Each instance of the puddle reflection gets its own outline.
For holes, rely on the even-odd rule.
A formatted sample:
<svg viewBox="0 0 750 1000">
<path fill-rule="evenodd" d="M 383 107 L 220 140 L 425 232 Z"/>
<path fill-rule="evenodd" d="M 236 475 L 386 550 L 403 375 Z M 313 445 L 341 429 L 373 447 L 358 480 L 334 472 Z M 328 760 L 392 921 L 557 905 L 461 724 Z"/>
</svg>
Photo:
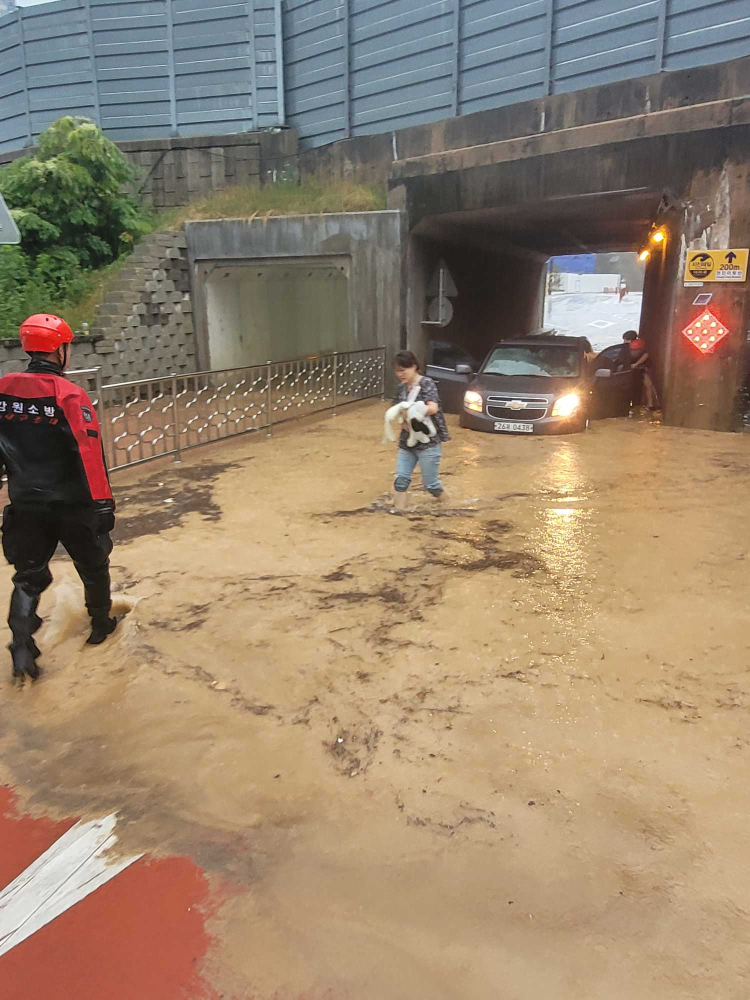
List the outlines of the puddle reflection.
<svg viewBox="0 0 750 1000">
<path fill-rule="evenodd" d="M 552 505 L 541 508 L 537 513 L 538 525 L 534 533 L 538 554 L 545 562 L 549 569 L 558 605 L 557 611 L 573 626 L 580 636 L 584 622 L 591 618 L 593 613 L 587 601 L 590 579 L 589 549 L 591 538 L 591 509 L 571 506 L 586 500 L 590 492 L 581 470 L 577 450 L 570 443 L 562 442 L 550 457 L 544 472 L 544 484 L 553 496 Z"/>
<path fill-rule="evenodd" d="M 548 508 L 539 512 L 541 527 L 539 534 L 539 546 L 547 565 L 557 584 L 560 591 L 564 593 L 574 593 L 578 591 L 580 583 L 587 577 L 587 545 L 589 521 L 589 511 L 571 508 Z"/>
</svg>

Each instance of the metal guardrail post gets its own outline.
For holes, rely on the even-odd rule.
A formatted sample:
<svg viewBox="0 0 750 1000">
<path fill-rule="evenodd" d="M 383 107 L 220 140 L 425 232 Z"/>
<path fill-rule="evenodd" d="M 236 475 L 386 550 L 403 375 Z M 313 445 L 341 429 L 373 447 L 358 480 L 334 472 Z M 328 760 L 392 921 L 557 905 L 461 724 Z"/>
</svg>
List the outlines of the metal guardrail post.
<svg viewBox="0 0 750 1000">
<path fill-rule="evenodd" d="M 544 97 L 552 94 L 553 86 L 554 67 L 553 65 L 555 45 L 555 23 L 556 7 L 555 0 L 546 0 L 544 36 Z"/>
<path fill-rule="evenodd" d="M 173 406 L 174 431 L 175 437 L 175 464 L 181 464 L 182 460 L 181 455 L 182 451 L 181 444 L 181 434 L 179 418 L 177 376 L 174 372 L 171 377 L 172 386 Z"/>
<path fill-rule="evenodd" d="M 342 12 L 343 26 L 342 24 L 343 52 L 344 120 L 344 132 L 345 138 L 352 138 L 352 88 L 353 84 L 352 73 L 352 0 L 343 0 Z"/>
<path fill-rule="evenodd" d="M 272 390 L 272 362 L 267 362 L 267 403 L 268 413 L 267 436 L 272 436 L 273 413 Z"/>
<path fill-rule="evenodd" d="M 88 53 L 91 72 L 92 90 L 94 109 L 94 120 L 97 125 L 101 127 L 101 120 L 99 86 L 96 64 L 96 58 L 93 31 L 93 23 L 91 5 L 91 0 L 84 0 L 85 19 L 88 48 Z"/>
<path fill-rule="evenodd" d="M 22 79 L 24 105 L 23 110 L 26 139 L 25 146 L 33 146 L 33 132 L 31 116 L 29 85 L 29 75 L 25 48 L 26 42 L 23 8 L 16 7 L 15 11 L 17 19 L 19 46 L 20 67 Z"/>
<path fill-rule="evenodd" d="M 176 77 L 174 31 L 174 21 L 173 0 L 166 0 L 165 6 L 167 26 L 167 53 L 168 87 L 170 110 L 170 126 L 171 134 L 176 137 L 179 133 L 176 93 Z"/>
<path fill-rule="evenodd" d="M 104 401 L 101 368 L 97 368 L 94 373 L 94 377 L 97 401 L 95 407 L 99 421 L 101 438 L 103 451 L 108 465 L 114 464 L 114 454 L 110 455 L 108 454 L 110 447 L 109 436 Z"/>
<path fill-rule="evenodd" d="M 459 98 L 460 84 L 462 72 L 461 15 L 462 0 L 453 0 L 452 20 L 453 46 L 451 80 L 451 115 L 455 117 L 459 114 L 459 108 L 460 102 Z"/>
<path fill-rule="evenodd" d="M 333 356 L 333 409 L 332 416 L 337 417 L 338 387 L 338 354 L 336 351 Z"/>
<path fill-rule="evenodd" d="M 286 124 L 286 81 L 283 20 L 284 14 L 282 0 L 274 0 L 275 56 L 276 66 L 278 123 L 283 128 Z M 255 59 L 255 53 L 252 58 Z"/>
<path fill-rule="evenodd" d="M 660 0 L 658 13 L 655 56 L 655 62 L 653 72 L 659 73 L 664 70 L 666 51 L 666 40 L 668 9 L 668 0 Z"/>
</svg>

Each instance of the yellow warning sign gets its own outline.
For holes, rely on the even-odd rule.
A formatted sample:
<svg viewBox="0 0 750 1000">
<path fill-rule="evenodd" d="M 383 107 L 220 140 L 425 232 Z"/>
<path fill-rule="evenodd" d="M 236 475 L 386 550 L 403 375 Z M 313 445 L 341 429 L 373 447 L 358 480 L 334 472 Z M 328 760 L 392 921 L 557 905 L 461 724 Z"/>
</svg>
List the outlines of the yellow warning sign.
<svg viewBox="0 0 750 1000">
<path fill-rule="evenodd" d="M 688 250 L 685 282 L 744 282 L 747 278 L 749 249 L 730 249 L 728 250 Z"/>
</svg>

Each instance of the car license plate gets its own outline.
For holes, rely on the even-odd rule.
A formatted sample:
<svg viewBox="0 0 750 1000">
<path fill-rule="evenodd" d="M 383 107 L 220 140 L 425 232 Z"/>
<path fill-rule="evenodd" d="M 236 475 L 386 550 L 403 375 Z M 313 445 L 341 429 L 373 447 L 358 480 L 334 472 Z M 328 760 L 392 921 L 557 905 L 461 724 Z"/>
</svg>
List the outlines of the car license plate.
<svg viewBox="0 0 750 1000">
<path fill-rule="evenodd" d="M 526 422 L 518 422 L 496 421 L 494 425 L 494 430 L 501 432 L 510 432 L 533 433 L 533 424 Z"/>
</svg>

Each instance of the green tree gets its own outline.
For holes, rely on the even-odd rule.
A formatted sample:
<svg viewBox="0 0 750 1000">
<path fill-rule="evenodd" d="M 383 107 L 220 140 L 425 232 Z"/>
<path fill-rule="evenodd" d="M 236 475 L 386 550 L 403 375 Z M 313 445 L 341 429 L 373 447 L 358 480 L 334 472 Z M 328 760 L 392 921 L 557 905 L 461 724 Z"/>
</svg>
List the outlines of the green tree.
<svg viewBox="0 0 750 1000">
<path fill-rule="evenodd" d="M 0 189 L 21 231 L 23 251 L 35 261 L 41 254 L 51 255 L 58 263 L 52 269 L 58 290 L 65 295 L 61 253 L 72 252 L 81 269 L 95 268 L 112 262 L 147 230 L 147 224 L 135 201 L 125 190 L 134 180 L 134 172 L 119 149 L 88 119 L 67 116 L 55 122 L 39 137 L 37 152 L 19 159 L 0 171 Z"/>
<path fill-rule="evenodd" d="M 148 221 L 126 189 L 134 180 L 134 173 L 122 153 L 90 120 L 65 116 L 57 121 L 40 137 L 37 151 L 0 170 L 0 188 L 22 233 L 21 247 L 0 247 L 0 336 L 16 336 L 18 326 L 29 313 L 49 311 L 65 312 L 65 307 L 79 302 L 92 288 L 92 269 L 109 264 L 132 248 L 134 242 L 148 230 Z"/>
</svg>

